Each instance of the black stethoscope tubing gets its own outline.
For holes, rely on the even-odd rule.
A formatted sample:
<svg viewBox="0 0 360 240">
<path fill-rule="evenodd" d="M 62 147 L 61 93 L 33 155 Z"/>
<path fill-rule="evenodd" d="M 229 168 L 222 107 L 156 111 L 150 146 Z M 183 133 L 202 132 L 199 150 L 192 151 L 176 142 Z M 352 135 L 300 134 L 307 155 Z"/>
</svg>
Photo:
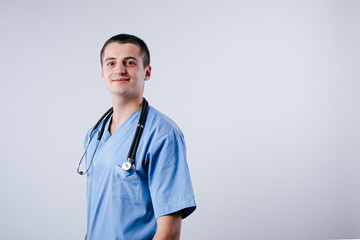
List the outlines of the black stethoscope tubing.
<svg viewBox="0 0 360 240">
<path fill-rule="evenodd" d="M 77 171 L 81 176 L 87 173 L 91 165 L 99 143 L 105 130 L 105 126 L 111 116 L 113 112 L 113 108 L 111 108 L 105 112 L 94 126 L 89 136 L 89 139 L 82 156 L 78 166 Z M 148 110 L 148 104 L 147 100 L 143 97 L 143 101 L 141 113 L 139 119 L 133 140 L 132 141 L 128 154 L 127 159 L 122 165 L 122 168 L 127 171 L 134 167 L 134 163 L 137 150 L 143 130 L 146 121 Z M 102 126 L 98 134 L 97 140 L 94 152 L 93 152 L 90 163 L 85 172 L 79 170 L 81 163 L 90 143 L 94 132 L 103 121 Z"/>
</svg>

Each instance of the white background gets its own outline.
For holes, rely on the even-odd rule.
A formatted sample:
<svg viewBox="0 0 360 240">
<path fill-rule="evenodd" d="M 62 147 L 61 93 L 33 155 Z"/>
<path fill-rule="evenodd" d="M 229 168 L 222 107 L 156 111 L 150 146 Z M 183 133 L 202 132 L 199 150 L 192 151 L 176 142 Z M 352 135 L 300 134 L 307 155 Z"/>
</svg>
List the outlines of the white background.
<svg viewBox="0 0 360 240">
<path fill-rule="evenodd" d="M 145 96 L 151 105 L 172 118 L 184 132 L 188 149 L 188 159 L 198 207 L 194 214 L 183 221 L 182 239 L 237 239 L 312 240 L 338 238 L 360 238 L 360 101 L 359 97 L 360 1 L 188 1 L 48 1 L 2 0 L 0 4 L 0 106 L 1 110 L 0 169 L 0 239 L 82 239 L 86 231 L 85 178 L 77 175 L 76 168 L 81 155 L 85 133 L 111 104 L 108 93 L 100 78 L 99 52 L 104 42 L 113 35 L 124 32 L 137 35 L 145 40 L 150 48 L 153 73 L 151 80 L 146 85 Z"/>
</svg>

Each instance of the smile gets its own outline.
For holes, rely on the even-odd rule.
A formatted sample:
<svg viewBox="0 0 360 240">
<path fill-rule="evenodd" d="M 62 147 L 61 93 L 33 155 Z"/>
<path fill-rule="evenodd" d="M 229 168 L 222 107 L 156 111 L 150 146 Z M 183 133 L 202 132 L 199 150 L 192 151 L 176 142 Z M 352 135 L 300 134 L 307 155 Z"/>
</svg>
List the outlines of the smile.
<svg viewBox="0 0 360 240">
<path fill-rule="evenodd" d="M 131 80 L 128 78 L 115 78 L 111 80 L 114 82 L 125 82 Z"/>
</svg>

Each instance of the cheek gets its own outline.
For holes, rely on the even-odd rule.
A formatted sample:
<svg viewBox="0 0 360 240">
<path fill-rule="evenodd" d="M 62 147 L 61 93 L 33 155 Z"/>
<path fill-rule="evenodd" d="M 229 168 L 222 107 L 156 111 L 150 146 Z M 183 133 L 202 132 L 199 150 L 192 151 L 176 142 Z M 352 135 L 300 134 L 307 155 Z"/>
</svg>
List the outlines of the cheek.
<svg viewBox="0 0 360 240">
<path fill-rule="evenodd" d="M 145 77 L 145 72 L 143 71 L 138 71 L 136 74 L 137 78 L 143 80 Z"/>
<path fill-rule="evenodd" d="M 108 71 L 104 71 L 102 74 L 102 79 L 105 80 L 110 79 L 112 74 L 110 74 L 112 73 Z"/>
</svg>

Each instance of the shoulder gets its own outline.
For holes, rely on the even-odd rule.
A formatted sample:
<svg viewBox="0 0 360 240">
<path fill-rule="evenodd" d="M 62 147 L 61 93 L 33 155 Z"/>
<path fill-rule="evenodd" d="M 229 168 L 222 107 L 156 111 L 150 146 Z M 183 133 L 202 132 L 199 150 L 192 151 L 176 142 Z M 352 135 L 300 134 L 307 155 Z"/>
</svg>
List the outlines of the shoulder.
<svg viewBox="0 0 360 240">
<path fill-rule="evenodd" d="M 93 129 L 93 125 L 87 132 L 84 139 L 84 143 L 83 141 L 84 148 L 86 148 L 86 146 L 90 138 L 90 135 Z"/>
<path fill-rule="evenodd" d="M 149 107 L 147 118 L 145 124 L 144 133 L 149 151 L 158 151 L 158 149 L 162 149 L 165 147 L 175 147 L 183 149 L 185 148 L 185 140 L 184 136 L 182 132 L 176 123 L 170 118 L 159 111 L 152 107 Z"/>
<path fill-rule="evenodd" d="M 160 135 L 167 135 L 172 134 L 179 135 L 183 138 L 183 134 L 181 130 L 178 126 L 173 120 L 156 109 L 150 105 L 147 118 L 145 125 L 146 128 L 151 132 L 155 132 Z"/>
</svg>

